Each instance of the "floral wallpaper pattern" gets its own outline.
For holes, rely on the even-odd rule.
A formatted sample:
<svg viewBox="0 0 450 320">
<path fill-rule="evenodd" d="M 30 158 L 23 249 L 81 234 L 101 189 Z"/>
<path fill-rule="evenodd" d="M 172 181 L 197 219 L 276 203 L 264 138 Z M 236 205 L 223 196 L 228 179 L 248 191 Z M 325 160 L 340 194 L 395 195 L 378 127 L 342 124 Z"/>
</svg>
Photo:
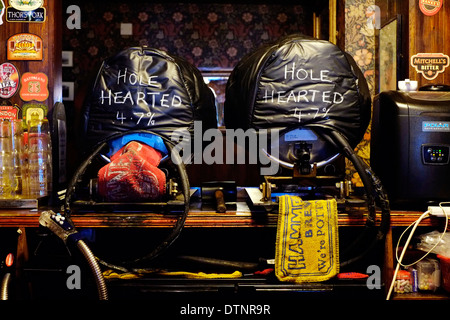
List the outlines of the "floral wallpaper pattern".
<svg viewBox="0 0 450 320">
<path fill-rule="evenodd" d="M 351 54 L 362 71 L 368 83 L 372 96 L 375 94 L 375 39 L 376 18 L 377 11 L 373 0 L 345 0 L 345 50 Z M 356 149 L 356 153 L 367 163 L 370 164 L 370 148 L 371 126 L 369 125 L 363 139 Z M 358 186 L 362 186 L 362 182 L 352 165 L 347 164 L 347 173 L 351 178 L 354 185 Z"/>
<path fill-rule="evenodd" d="M 174 2 L 162 3 L 154 3 L 143 1 L 137 1 L 129 4 L 122 1 L 111 0 L 106 7 L 103 2 L 92 1 L 81 4 L 82 22 L 81 30 L 64 28 L 63 39 L 63 50 L 73 51 L 74 68 L 64 74 L 65 81 L 77 81 L 94 68 L 105 58 L 127 47 L 143 45 L 164 50 L 183 57 L 199 68 L 212 68 L 231 69 L 247 53 L 266 43 L 282 36 L 296 32 L 306 33 L 306 22 L 303 8 L 299 5 L 259 4 L 242 4 L 178 3 Z M 132 35 L 120 35 L 121 23 L 132 24 Z M 65 0 L 64 6 L 70 5 L 71 1 Z"/>
<path fill-rule="evenodd" d="M 165 50 L 183 57 L 199 68 L 210 69 L 232 69 L 243 56 L 265 43 L 272 41 L 284 35 L 299 32 L 307 34 L 312 21 L 307 21 L 305 11 L 301 5 L 272 4 L 200 3 L 178 3 L 174 2 L 158 3 L 139 1 L 128 4 L 118 0 L 110 0 L 106 6 L 103 2 L 89 1 L 81 1 L 82 21 L 81 30 L 63 29 L 63 50 L 73 51 L 73 68 L 63 68 L 63 81 L 75 82 L 75 93 L 79 85 L 85 84 L 87 77 L 98 70 L 101 61 L 128 46 L 145 45 Z M 374 21 L 375 15 L 374 4 L 375 0 L 345 0 L 345 50 L 353 56 L 367 79 L 371 92 L 375 93 L 375 42 Z M 363 140 L 356 148 L 358 155 L 369 164 L 370 160 L 370 125 Z M 355 185 L 362 186 L 361 182 L 352 165 L 348 162 L 347 173 Z M 121 23 L 132 24 L 132 35 L 120 35 Z M 70 5 L 73 1 L 63 0 L 63 7 Z"/>
<path fill-rule="evenodd" d="M 103 60 L 130 46 L 146 45 L 150 47 L 162 49 L 185 58 L 198 68 L 231 70 L 244 55 L 264 44 L 285 35 L 297 32 L 306 33 L 312 29 L 310 20 L 306 21 L 306 14 L 303 6 L 289 4 L 285 1 L 270 3 L 244 1 L 240 2 L 206 1 L 191 2 L 183 1 L 155 1 L 138 0 L 131 2 L 120 0 L 99 1 L 83 0 L 62 0 L 63 13 L 70 5 L 76 4 L 80 8 L 81 20 L 81 27 L 77 29 L 62 28 L 62 50 L 72 52 L 72 66 L 63 68 L 62 72 L 63 81 L 73 83 L 74 99 L 64 99 L 67 117 L 74 120 L 68 123 L 68 136 L 77 137 L 80 115 L 84 98 Z M 220 94 L 225 89 L 223 85 L 214 89 L 218 96 L 218 109 L 223 103 L 224 94 Z M 131 28 L 131 35 L 120 33 L 123 24 Z"/>
</svg>

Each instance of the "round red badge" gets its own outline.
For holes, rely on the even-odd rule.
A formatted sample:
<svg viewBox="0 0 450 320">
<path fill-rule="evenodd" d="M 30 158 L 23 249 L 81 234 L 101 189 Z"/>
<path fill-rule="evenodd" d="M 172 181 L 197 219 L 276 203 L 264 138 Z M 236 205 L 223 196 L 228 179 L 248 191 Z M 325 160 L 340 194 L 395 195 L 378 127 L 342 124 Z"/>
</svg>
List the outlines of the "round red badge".
<svg viewBox="0 0 450 320">
<path fill-rule="evenodd" d="M 442 5 L 442 0 L 419 0 L 419 7 L 423 14 L 430 16 L 435 15 L 441 9 Z"/>
</svg>

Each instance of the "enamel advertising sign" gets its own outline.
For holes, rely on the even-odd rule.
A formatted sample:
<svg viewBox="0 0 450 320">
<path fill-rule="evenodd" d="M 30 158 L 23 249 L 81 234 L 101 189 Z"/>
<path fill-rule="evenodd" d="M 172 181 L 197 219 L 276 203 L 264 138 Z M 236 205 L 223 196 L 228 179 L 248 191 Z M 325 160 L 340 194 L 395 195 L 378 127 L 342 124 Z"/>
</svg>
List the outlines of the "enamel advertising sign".
<svg viewBox="0 0 450 320">
<path fill-rule="evenodd" d="M 0 98 L 7 99 L 13 96 L 17 91 L 19 87 L 19 74 L 17 68 L 12 64 L 7 62 L 0 65 Z"/>
<path fill-rule="evenodd" d="M 43 0 L 9 0 L 10 6 L 6 8 L 6 20 L 9 22 L 34 22 L 43 23 L 46 18 L 46 11 L 43 5 Z"/>
<path fill-rule="evenodd" d="M 5 106 L 0 106 L 0 119 L 18 119 L 19 109 L 20 108 L 16 105 L 12 106 L 9 105 Z"/>
<path fill-rule="evenodd" d="M 33 34 L 25 33 L 20 33 L 22 34 L 17 34 L 10 37 L 7 42 L 7 60 L 42 60 L 43 56 L 43 48 L 42 39 L 38 36 Z"/>
<path fill-rule="evenodd" d="M 432 16 L 439 12 L 442 6 L 442 0 L 419 0 L 419 7 L 423 14 L 427 15 L 428 16 Z"/>
<path fill-rule="evenodd" d="M 424 78 L 428 80 L 432 80 L 436 78 L 439 74 L 444 72 L 447 67 L 449 66 L 450 60 L 449 56 L 442 53 L 418 53 L 411 57 L 411 65 L 416 69 L 417 73 L 422 74 Z"/>
<path fill-rule="evenodd" d="M 38 101 L 46 101 L 49 95 L 48 84 L 48 77 L 43 73 L 33 73 L 27 72 L 22 75 L 21 84 L 21 88 L 19 94 L 22 100 L 27 101 L 35 100 Z"/>
<path fill-rule="evenodd" d="M 32 11 L 42 7 L 43 3 L 43 0 L 9 0 L 10 5 L 14 8 L 21 11 Z"/>
</svg>

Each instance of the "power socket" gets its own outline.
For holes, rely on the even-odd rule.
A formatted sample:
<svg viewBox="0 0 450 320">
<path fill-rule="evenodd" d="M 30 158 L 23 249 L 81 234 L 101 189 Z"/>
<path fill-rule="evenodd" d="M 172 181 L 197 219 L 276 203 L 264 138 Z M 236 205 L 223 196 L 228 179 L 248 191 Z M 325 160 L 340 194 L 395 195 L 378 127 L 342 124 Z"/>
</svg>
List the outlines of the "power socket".
<svg viewBox="0 0 450 320">
<path fill-rule="evenodd" d="M 435 206 L 429 206 L 428 209 L 429 210 L 431 215 L 439 217 L 445 217 L 446 215 L 450 217 L 450 207 L 446 207 L 442 206 L 443 207 Z"/>
</svg>

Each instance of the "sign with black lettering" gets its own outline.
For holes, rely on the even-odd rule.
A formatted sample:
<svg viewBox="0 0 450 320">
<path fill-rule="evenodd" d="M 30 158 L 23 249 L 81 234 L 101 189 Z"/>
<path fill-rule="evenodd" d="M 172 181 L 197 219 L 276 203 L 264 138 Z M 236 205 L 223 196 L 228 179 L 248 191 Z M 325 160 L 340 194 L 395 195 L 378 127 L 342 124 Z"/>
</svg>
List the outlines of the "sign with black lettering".
<svg viewBox="0 0 450 320">
<path fill-rule="evenodd" d="M 450 60 L 449 56 L 442 53 L 419 53 L 412 56 L 411 59 L 411 65 L 416 69 L 417 73 L 422 74 L 424 78 L 428 80 L 432 80 L 436 78 L 439 74 L 444 72 L 447 67 L 449 66 Z"/>
</svg>

